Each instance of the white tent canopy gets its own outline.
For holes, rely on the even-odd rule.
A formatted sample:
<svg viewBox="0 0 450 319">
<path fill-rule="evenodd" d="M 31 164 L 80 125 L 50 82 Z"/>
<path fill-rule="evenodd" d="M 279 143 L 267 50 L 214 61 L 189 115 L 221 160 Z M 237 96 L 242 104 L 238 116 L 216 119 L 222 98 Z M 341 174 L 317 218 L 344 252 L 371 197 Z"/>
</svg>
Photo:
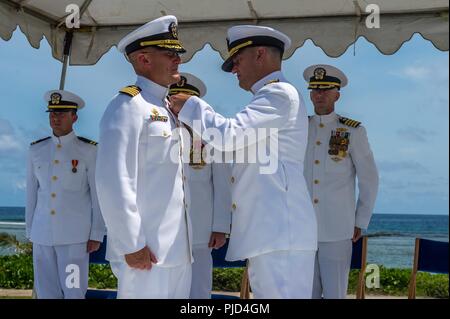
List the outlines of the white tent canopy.
<svg viewBox="0 0 450 319">
<path fill-rule="evenodd" d="M 74 29 L 70 62 L 73 65 L 93 65 L 114 45 L 125 35 L 136 27 L 165 14 L 173 14 L 179 19 L 179 37 L 189 52 L 182 59 L 187 61 L 207 43 L 220 52 L 223 58 L 227 56 L 226 31 L 230 26 L 238 24 L 256 24 L 272 26 L 289 35 L 293 41 L 293 45 L 285 57 L 289 56 L 309 38 L 330 56 L 336 57 L 341 55 L 358 37 L 362 36 L 372 43 L 384 54 L 393 54 L 417 32 L 430 41 L 440 50 L 449 50 L 448 0 L 281 0 L 277 1 L 261 0 L 166 0 L 162 1 L 148 0 L 0 0 L 0 36 L 5 40 L 9 40 L 18 25 L 33 47 L 38 48 L 44 35 L 50 44 L 55 58 L 63 60 L 64 37 L 67 31 L 65 23 L 67 5 L 76 4 L 80 7 L 81 19 L 81 28 Z M 369 4 L 377 4 L 380 9 L 380 28 L 367 29 L 365 8 Z"/>
</svg>

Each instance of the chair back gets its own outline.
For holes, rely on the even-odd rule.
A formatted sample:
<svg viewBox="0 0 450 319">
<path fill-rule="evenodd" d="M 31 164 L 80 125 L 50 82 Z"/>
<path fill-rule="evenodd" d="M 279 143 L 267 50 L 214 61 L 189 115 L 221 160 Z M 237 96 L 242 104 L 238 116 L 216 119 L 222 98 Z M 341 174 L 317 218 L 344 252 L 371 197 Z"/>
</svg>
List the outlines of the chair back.
<svg viewBox="0 0 450 319">
<path fill-rule="evenodd" d="M 227 251 L 229 243 L 229 239 L 228 238 L 226 242 L 221 248 L 217 249 L 213 249 L 212 251 L 213 263 L 213 267 L 216 268 L 233 268 L 246 267 L 246 261 L 242 260 L 238 261 L 226 261 L 225 258 Z"/>
<path fill-rule="evenodd" d="M 419 248 L 417 270 L 422 271 L 435 273 L 448 274 L 449 272 L 449 243 L 445 242 L 423 239 L 419 239 Z"/>
<path fill-rule="evenodd" d="M 362 236 L 356 243 L 353 243 L 352 251 L 351 264 L 350 268 L 353 269 L 362 269 L 363 265 L 363 261 L 364 263 L 364 268 L 365 266 L 367 247 L 367 238 L 366 236 Z"/>
<path fill-rule="evenodd" d="M 89 259 L 89 263 L 92 264 L 109 264 L 109 262 L 105 259 L 106 255 L 107 237 L 105 236 L 102 243 L 101 243 L 100 247 L 97 251 L 90 253 Z"/>
</svg>

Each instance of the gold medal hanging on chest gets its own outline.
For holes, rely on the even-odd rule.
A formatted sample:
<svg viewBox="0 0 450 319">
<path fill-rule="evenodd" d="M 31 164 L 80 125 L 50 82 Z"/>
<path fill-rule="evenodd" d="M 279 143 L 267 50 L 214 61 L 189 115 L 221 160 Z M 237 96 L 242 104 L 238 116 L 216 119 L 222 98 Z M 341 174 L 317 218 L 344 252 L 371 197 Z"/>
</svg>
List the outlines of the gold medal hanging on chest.
<svg viewBox="0 0 450 319">
<path fill-rule="evenodd" d="M 200 142 L 202 141 L 195 141 L 192 146 L 190 152 L 190 160 L 189 165 L 194 169 L 202 169 L 207 164 L 204 160 L 205 156 L 204 151 L 204 145 Z"/>
<path fill-rule="evenodd" d="M 77 168 L 79 161 L 77 160 L 73 160 L 71 161 L 72 165 L 72 171 L 73 173 L 77 173 Z"/>
</svg>

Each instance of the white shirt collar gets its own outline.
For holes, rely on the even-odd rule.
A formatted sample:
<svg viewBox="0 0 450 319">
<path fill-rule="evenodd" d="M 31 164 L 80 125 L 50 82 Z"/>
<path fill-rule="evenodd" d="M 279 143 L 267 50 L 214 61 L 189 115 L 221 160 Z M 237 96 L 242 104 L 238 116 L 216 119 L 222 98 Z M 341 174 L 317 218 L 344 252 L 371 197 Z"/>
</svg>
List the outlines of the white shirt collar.
<svg viewBox="0 0 450 319">
<path fill-rule="evenodd" d="M 276 71 L 272 73 L 271 73 L 259 80 L 252 86 L 251 91 L 254 95 L 255 94 L 263 87 L 269 82 L 272 81 L 277 80 L 281 82 L 287 82 L 282 72 L 280 71 Z"/>
<path fill-rule="evenodd" d="M 52 134 L 52 140 L 54 144 L 56 144 L 67 145 L 71 143 L 77 138 L 74 131 L 72 130 L 70 133 L 64 136 L 62 136 L 58 137 Z"/>
<path fill-rule="evenodd" d="M 162 100 L 166 99 L 165 98 L 168 94 L 169 87 L 165 87 L 158 84 L 142 76 L 138 76 L 136 84 L 136 85 L 140 87 L 141 89 Z"/>
<path fill-rule="evenodd" d="M 334 121 L 337 120 L 338 116 L 335 112 L 332 112 L 326 115 L 319 115 L 315 114 L 313 117 L 314 121 L 317 123 L 321 123 L 326 124 Z"/>
</svg>

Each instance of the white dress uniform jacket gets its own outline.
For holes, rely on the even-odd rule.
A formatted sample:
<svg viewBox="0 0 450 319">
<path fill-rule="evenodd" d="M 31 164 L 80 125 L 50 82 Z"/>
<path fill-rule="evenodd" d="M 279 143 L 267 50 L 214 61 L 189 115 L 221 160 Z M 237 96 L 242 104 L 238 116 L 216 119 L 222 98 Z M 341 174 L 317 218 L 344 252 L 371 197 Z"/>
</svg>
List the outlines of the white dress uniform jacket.
<svg viewBox="0 0 450 319">
<path fill-rule="evenodd" d="M 194 168 L 188 164 L 185 164 L 185 171 L 188 182 L 190 201 L 190 205 L 188 209 L 192 222 L 193 246 L 200 248 L 207 248 L 210 238 L 211 232 L 230 233 L 231 219 L 231 187 L 230 183 L 231 169 L 229 165 L 224 163 L 209 163 L 200 168 Z"/>
<path fill-rule="evenodd" d="M 363 126 L 353 127 L 344 124 L 339 121 L 340 116 L 333 112 L 323 116 L 313 115 L 309 121 L 309 139 L 305 165 L 305 176 L 310 194 L 313 200 L 318 222 L 318 242 L 339 241 L 352 238 L 355 226 L 364 229 L 368 228 L 374 206 L 378 187 L 378 173 L 372 152 L 369 145 L 366 131 Z M 349 142 L 347 155 L 339 159 L 329 154 L 329 143 L 333 132 L 349 133 Z M 355 177 L 358 178 L 359 197 L 356 203 L 355 192 Z"/>
<path fill-rule="evenodd" d="M 278 151 L 275 155 L 277 170 L 272 174 L 261 174 L 261 168 L 266 165 L 257 160 L 256 163 L 243 163 L 233 165 L 232 176 L 230 180 L 232 187 L 232 225 L 227 260 L 239 260 L 279 250 L 317 250 L 317 226 L 314 212 L 303 175 L 303 164 L 307 141 L 308 125 L 305 107 L 296 89 L 286 81 L 282 73 L 278 71 L 271 74 L 258 81 L 252 88 L 254 96 L 250 104 L 233 118 L 228 119 L 216 113 L 207 103 L 196 97 L 190 97 L 179 114 L 179 119 L 195 130 L 194 120 L 201 120 L 201 129 L 218 128 L 224 140 L 224 144 L 217 140 L 210 140 L 205 136 L 206 141 L 219 150 L 231 151 L 235 150 L 238 158 L 241 152 L 252 152 L 260 145 L 274 145 L 277 141 Z M 278 129 L 278 134 L 270 134 L 270 129 L 264 130 L 266 134 L 260 134 L 255 145 L 245 145 L 243 136 L 238 129 L 274 128 Z M 200 136 L 202 131 L 196 131 Z"/>
<path fill-rule="evenodd" d="M 33 243 L 48 246 L 65 245 L 83 243 L 89 240 L 102 241 L 105 233 L 105 227 L 99 207 L 96 193 L 95 178 L 96 153 L 97 149 L 95 145 L 77 138 L 74 131 L 65 136 L 59 137 L 54 136 L 30 146 L 27 173 L 26 235 Z M 72 171 L 75 165 L 76 173 Z"/>
<path fill-rule="evenodd" d="M 159 85 L 139 75 L 136 84 L 142 91 L 134 97 L 124 94 L 118 94 L 109 104 L 100 123 L 100 136 L 97 163 L 97 186 L 100 205 L 108 231 L 109 245 L 107 257 L 111 260 L 124 260 L 124 255 L 138 251 L 147 245 L 155 255 L 158 261 L 157 265 L 164 267 L 172 267 L 190 263 L 192 259 L 190 244 L 190 220 L 185 209 L 185 199 L 183 187 L 181 155 L 180 156 L 181 138 L 174 129 L 178 126 L 168 109 L 166 99 L 168 88 Z"/>
</svg>

